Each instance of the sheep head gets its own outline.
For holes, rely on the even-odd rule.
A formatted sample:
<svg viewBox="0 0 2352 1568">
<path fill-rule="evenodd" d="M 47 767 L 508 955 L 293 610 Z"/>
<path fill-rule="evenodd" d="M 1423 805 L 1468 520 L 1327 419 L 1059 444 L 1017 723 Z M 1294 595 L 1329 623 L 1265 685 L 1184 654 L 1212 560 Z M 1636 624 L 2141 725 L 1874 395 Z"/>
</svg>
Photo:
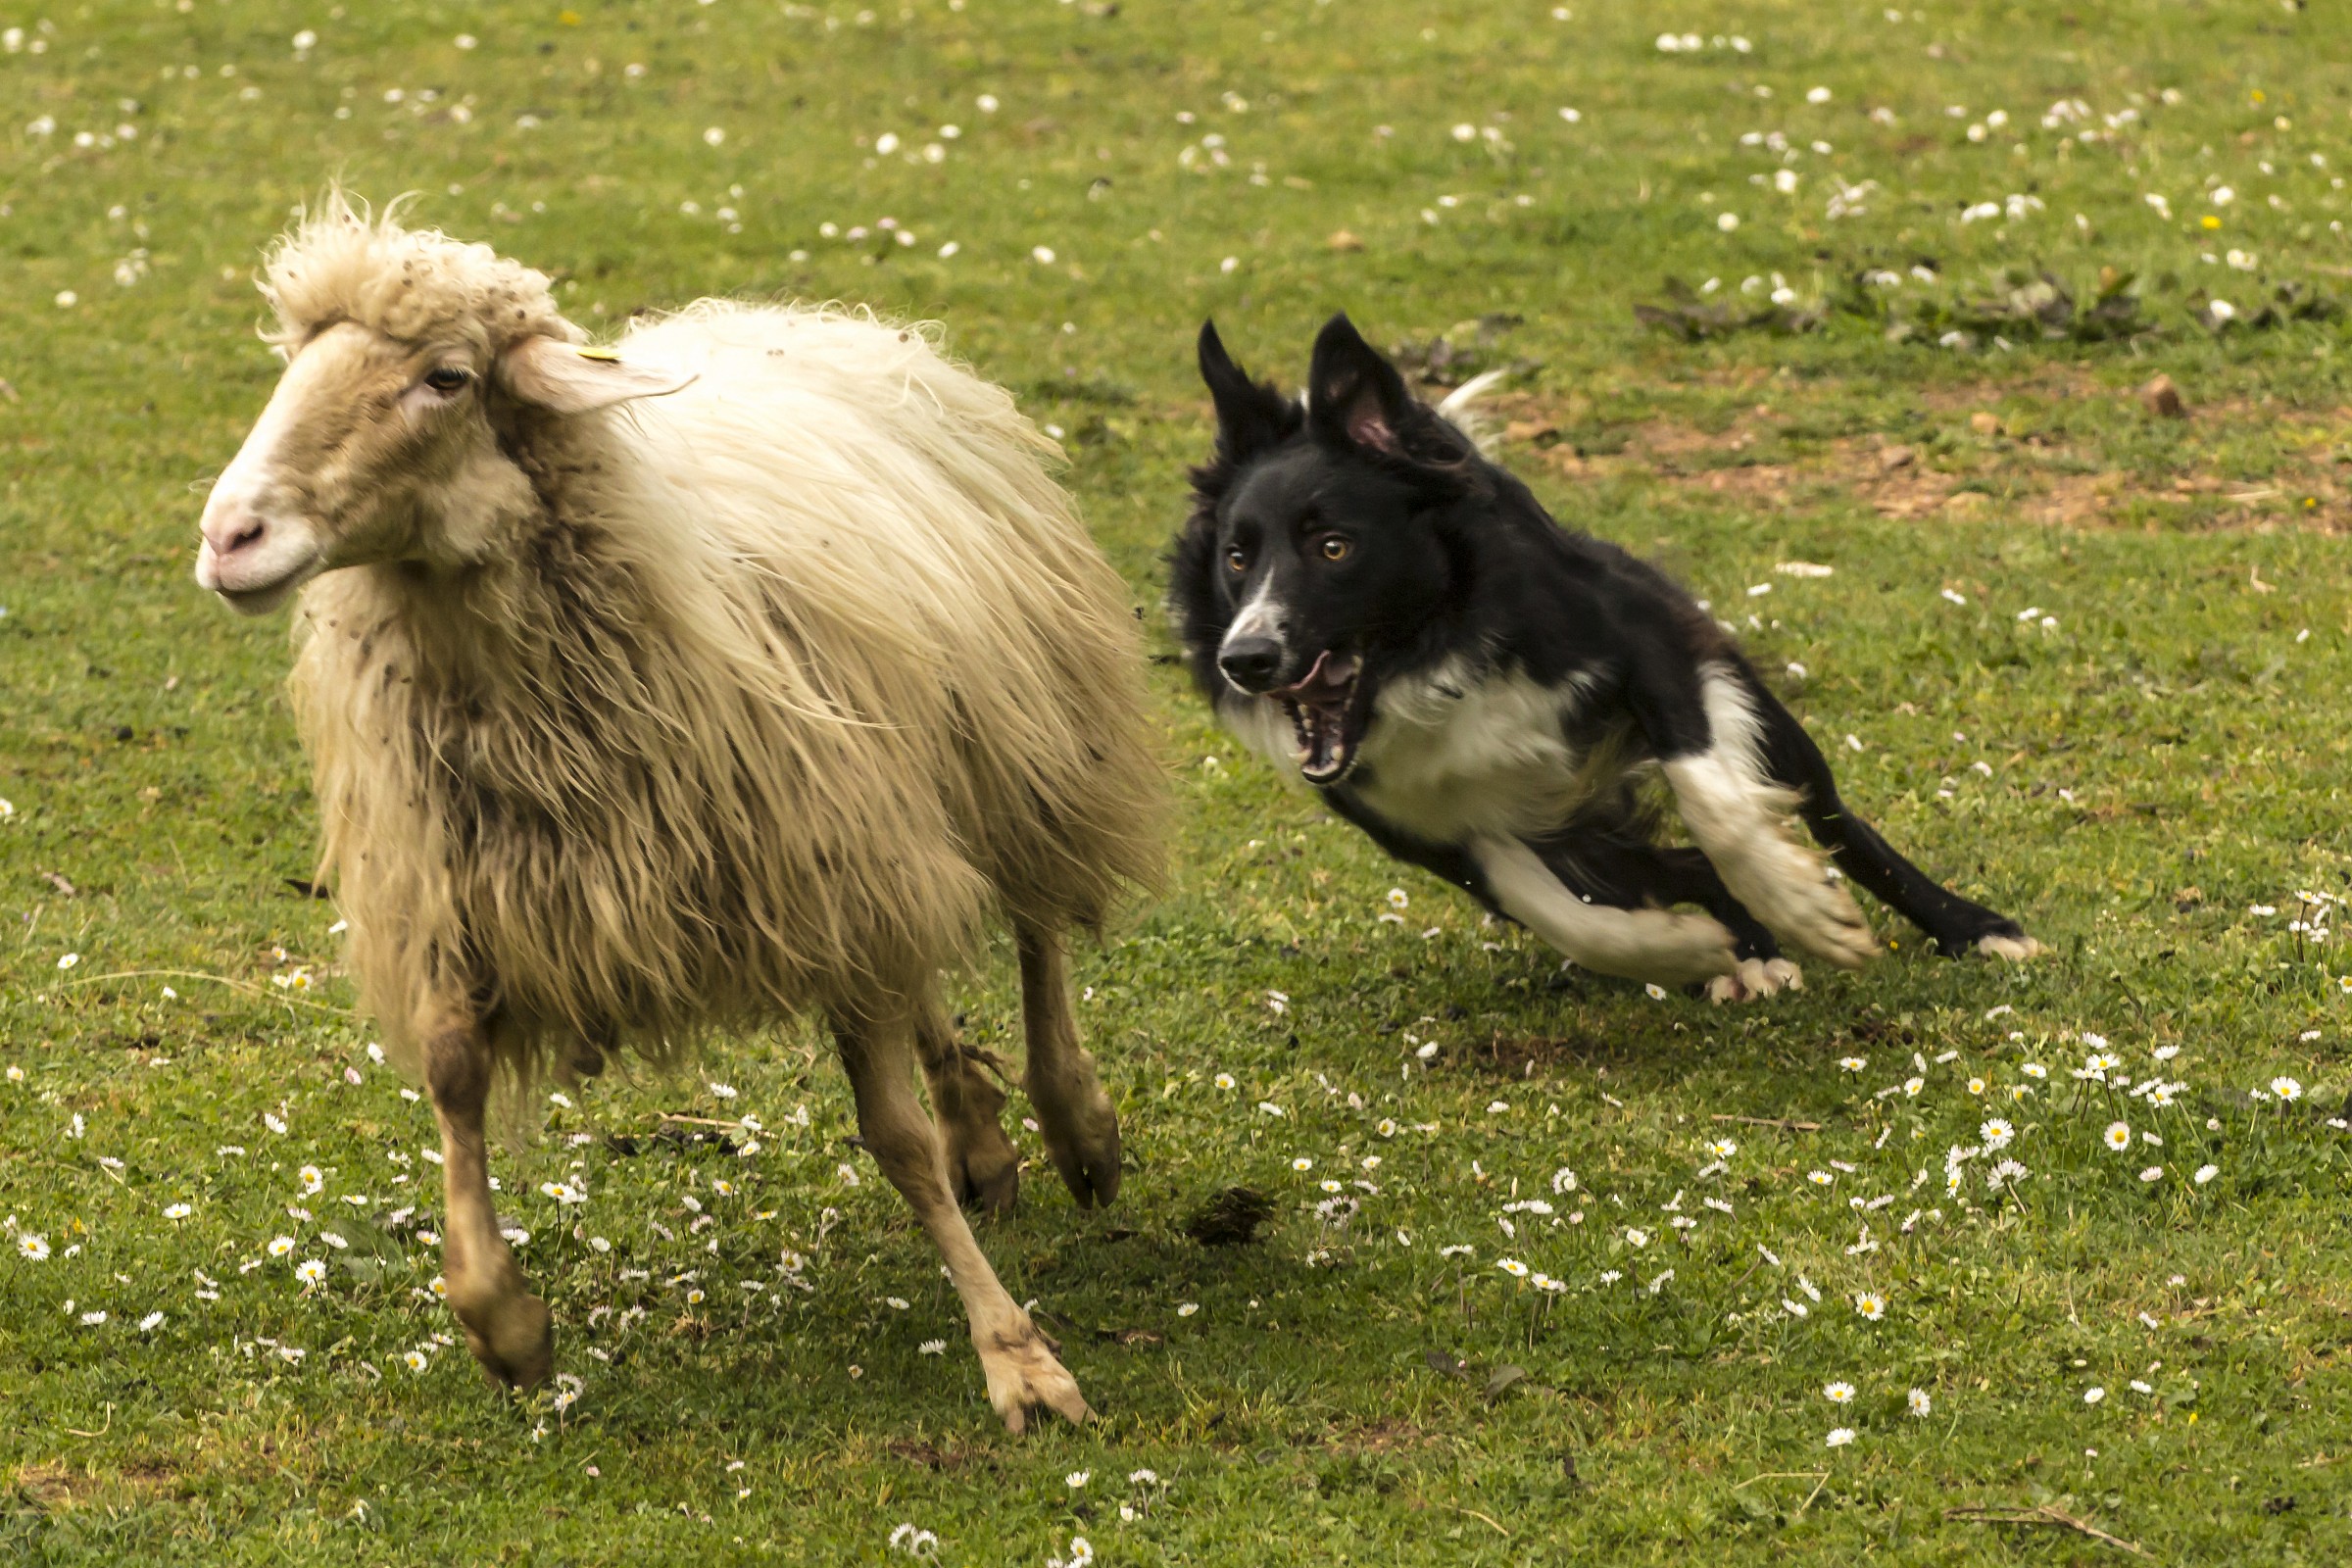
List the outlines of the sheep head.
<svg viewBox="0 0 2352 1568">
<path fill-rule="evenodd" d="M 578 346 L 582 334 L 555 310 L 546 277 L 480 247 L 362 216 L 337 197 L 271 251 L 263 290 L 279 315 L 273 338 L 287 367 L 260 418 L 213 487 L 202 515 L 196 581 L 244 613 L 267 612 L 320 571 L 386 562 L 459 570 L 495 551 L 506 522 L 527 514 L 535 502 L 528 480 L 503 437 L 530 414 L 568 418 L 676 390 L 693 376 L 623 361 L 609 351 Z"/>
</svg>

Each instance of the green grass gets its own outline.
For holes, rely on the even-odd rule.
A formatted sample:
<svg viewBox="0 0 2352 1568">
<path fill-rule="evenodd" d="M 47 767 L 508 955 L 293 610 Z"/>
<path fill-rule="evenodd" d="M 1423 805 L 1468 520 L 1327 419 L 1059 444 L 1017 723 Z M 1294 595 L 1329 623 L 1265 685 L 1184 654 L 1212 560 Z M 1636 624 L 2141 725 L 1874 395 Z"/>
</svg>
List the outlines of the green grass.
<svg viewBox="0 0 2352 1568">
<path fill-rule="evenodd" d="M 2279 284 L 2348 293 L 2346 49 L 2327 6 L 1940 4 L 1890 24 L 1876 5 L 1524 3 L 765 5 L 120 4 L 62 6 L 1 60 L 0 575 L 0 1553 L 34 1562 L 882 1561 L 902 1521 L 936 1533 L 942 1562 L 1040 1564 L 1083 1535 L 1103 1562 L 2097 1561 L 2118 1551 L 2063 1525 L 1989 1526 L 1946 1510 L 2048 1505 L 2174 1563 L 2339 1562 L 2352 1542 L 2352 1271 L 2344 1248 L 2349 956 L 2289 933 L 2297 890 L 2346 893 L 2348 340 L 2341 318 L 2244 328 Z M 847 299 L 946 320 L 956 348 L 1068 437 L 1072 485 L 1157 628 L 1159 553 L 1207 432 L 1188 341 L 1206 313 L 1250 366 L 1297 379 L 1313 326 L 1342 306 L 1387 344 L 1506 313 L 1508 458 L 1562 516 L 1659 558 L 1741 625 L 1893 841 L 2054 948 L 2022 970 L 1897 951 L 1870 971 L 1734 1011 L 1582 977 L 1370 847 L 1218 735 L 1164 662 L 1153 692 L 1181 805 L 1172 887 L 1079 963 L 1088 1032 L 1120 1103 L 1133 1166 L 1116 1209 L 1080 1215 L 1040 1160 L 1018 1215 L 981 1238 L 1017 1298 L 1038 1299 L 1102 1420 L 1011 1441 L 998 1432 L 932 1250 L 854 1149 L 847 1093 L 810 1030 L 739 1043 L 689 1081 L 598 1085 L 498 1163 L 578 1402 L 493 1396 L 425 1290 L 436 1261 L 389 1212 L 434 1200 L 429 1114 L 368 1057 L 324 904 L 300 897 L 316 824 L 279 689 L 283 627 L 235 620 L 189 583 L 198 500 L 270 387 L 250 270 L 290 209 L 333 178 L 551 269 L 583 323 L 710 293 Z M 2096 344 L 1986 329 L 1941 348 L 1955 311 L 2045 267 L 2087 303 L 2101 268 L 2133 273 L 2149 335 Z M 1760 310 L 1777 271 L 1819 331 L 1680 342 L 1634 319 L 1675 277 Z M 1944 1196 L 1943 1152 L 2003 1113 L 2030 1178 Z M 1204 1249 L 1184 1222 L 1237 1181 L 1278 1198 L 1258 1244 Z M 956 986 L 974 1038 L 1004 1047 L 1015 1025 L 1003 953 Z M 1864 269 L 1897 270 L 1911 342 L 1834 303 Z M 2128 1075 L 2185 1082 L 2168 1109 L 2074 1076 L 2097 1032 Z M 765 1122 L 758 1156 L 656 1133 L 662 1112 Z M 2132 390 L 2163 370 L 2196 415 L 2155 419 Z M 1371 1183 L 1348 1223 L 1316 1213 L 1323 1180 Z M 1834 178 L 1878 183 L 1858 217 L 1826 218 Z M 576 1167 L 593 1198 L 563 1211 L 537 1189 Z M 2219 336 L 2193 318 L 2201 291 L 2240 307 Z M 1566 1283 L 1552 1298 L 1496 1267 L 1507 1256 Z M 1960 221 L 2014 192 L 2041 210 Z M 2101 1148 L 2114 1119 L 2164 1144 Z"/>
</svg>

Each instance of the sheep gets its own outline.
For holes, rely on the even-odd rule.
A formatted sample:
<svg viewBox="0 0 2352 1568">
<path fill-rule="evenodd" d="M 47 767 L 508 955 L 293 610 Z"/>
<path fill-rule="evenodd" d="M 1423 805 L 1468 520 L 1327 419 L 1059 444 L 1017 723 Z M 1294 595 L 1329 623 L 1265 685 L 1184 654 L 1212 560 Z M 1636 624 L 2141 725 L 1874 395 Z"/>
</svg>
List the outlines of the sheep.
<svg viewBox="0 0 2352 1568">
<path fill-rule="evenodd" d="M 1017 1159 L 997 1119 L 1004 1098 L 956 1043 L 937 987 L 995 916 L 1010 925 L 1018 954 L 1030 1095 L 1051 1159 L 1081 1205 L 1110 1201 L 1119 1186 L 1118 1119 L 1074 1026 L 1063 940 L 1154 877 L 1162 777 L 1144 735 L 1139 634 L 1126 593 L 1043 465 L 1054 451 L 999 389 L 943 357 L 928 331 L 846 311 L 705 302 L 635 323 L 608 349 L 560 315 L 549 278 L 488 249 L 365 212 L 336 193 L 272 245 L 263 274 L 284 375 L 203 509 L 197 583 L 249 614 L 300 594 L 290 692 L 324 825 L 320 863 L 349 922 L 349 967 L 389 1050 L 428 1086 L 445 1154 L 447 1295 L 477 1360 L 498 1384 L 531 1388 L 552 1370 L 553 1322 L 500 1236 L 488 1188 L 483 1115 L 493 1083 L 594 1072 L 615 1052 L 666 1065 L 715 1037 L 814 1010 L 828 1021 L 852 1084 L 862 1141 L 938 1247 L 966 1310 L 992 1405 L 1015 1434 L 1041 1409 L 1080 1422 L 1090 1411 L 1053 1346 L 1000 1285 L 957 1204 L 1011 1205 Z M 910 1084 L 918 1060 L 945 1144 Z"/>
</svg>

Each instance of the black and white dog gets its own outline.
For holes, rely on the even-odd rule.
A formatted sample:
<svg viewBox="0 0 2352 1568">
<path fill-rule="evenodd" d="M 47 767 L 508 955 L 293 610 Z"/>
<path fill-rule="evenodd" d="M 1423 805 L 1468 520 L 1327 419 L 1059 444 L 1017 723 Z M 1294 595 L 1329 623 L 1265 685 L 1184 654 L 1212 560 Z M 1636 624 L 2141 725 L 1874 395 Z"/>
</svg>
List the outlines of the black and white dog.
<svg viewBox="0 0 2352 1568">
<path fill-rule="evenodd" d="M 1229 729 L 1280 766 L 1290 766 L 1392 856 L 1435 872 L 1590 969 L 1663 984 L 1702 984 L 1721 1002 L 1802 984 L 1781 942 L 1845 968 L 1861 965 L 1878 944 L 1847 890 L 1787 829 L 1793 809 L 1847 876 L 1924 929 L 1944 953 L 2025 958 L 2038 950 L 2015 922 L 1933 882 L 1841 803 L 1826 759 L 1716 622 L 1666 575 L 1615 546 L 1561 527 L 1445 416 L 1415 400 L 1395 368 L 1341 315 L 1318 335 L 1303 400 L 1249 379 L 1206 324 L 1198 351 L 1219 422 L 1213 461 L 1194 472 L 1195 509 L 1172 553 L 1172 611 L 1196 680 Z M 1642 786 L 1660 774 L 1696 849 L 1661 845 Z"/>
</svg>

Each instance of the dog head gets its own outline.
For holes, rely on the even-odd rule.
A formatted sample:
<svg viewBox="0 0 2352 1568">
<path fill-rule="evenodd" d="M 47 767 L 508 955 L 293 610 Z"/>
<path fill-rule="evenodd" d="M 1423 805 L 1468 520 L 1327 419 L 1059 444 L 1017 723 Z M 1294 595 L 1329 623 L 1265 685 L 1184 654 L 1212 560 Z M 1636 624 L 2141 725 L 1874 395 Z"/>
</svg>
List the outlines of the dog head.
<svg viewBox="0 0 2352 1568">
<path fill-rule="evenodd" d="M 1333 317 L 1316 339 L 1302 403 L 1251 378 L 1230 358 L 1211 322 L 1203 325 L 1199 346 L 1200 370 L 1215 403 L 1218 426 L 1214 459 L 1194 472 L 1195 512 L 1174 557 L 1175 609 L 1196 678 L 1213 701 L 1266 701 L 1281 705 L 1294 726 L 1301 774 L 1312 785 L 1335 785 L 1352 766 L 1380 681 L 1417 662 L 1456 568 L 1438 519 L 1483 481 L 1475 449 L 1462 433 L 1412 396 L 1398 372 L 1343 316 Z"/>
</svg>

